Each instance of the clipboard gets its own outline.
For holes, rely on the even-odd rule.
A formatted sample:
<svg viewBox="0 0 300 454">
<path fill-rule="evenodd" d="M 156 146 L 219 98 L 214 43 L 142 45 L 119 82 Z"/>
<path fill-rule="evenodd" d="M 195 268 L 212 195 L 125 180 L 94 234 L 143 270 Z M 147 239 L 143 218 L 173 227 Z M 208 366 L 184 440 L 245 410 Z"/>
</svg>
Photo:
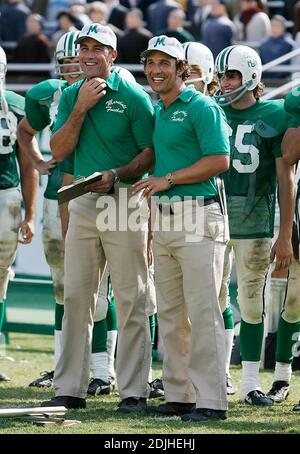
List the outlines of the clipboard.
<svg viewBox="0 0 300 454">
<path fill-rule="evenodd" d="M 102 179 L 102 172 L 96 172 L 91 175 L 87 177 L 79 177 L 75 179 L 73 184 L 64 186 L 57 191 L 58 197 L 58 204 L 60 205 L 71 200 L 87 193 L 88 192 L 85 188 L 86 185 L 93 183 Z"/>
</svg>

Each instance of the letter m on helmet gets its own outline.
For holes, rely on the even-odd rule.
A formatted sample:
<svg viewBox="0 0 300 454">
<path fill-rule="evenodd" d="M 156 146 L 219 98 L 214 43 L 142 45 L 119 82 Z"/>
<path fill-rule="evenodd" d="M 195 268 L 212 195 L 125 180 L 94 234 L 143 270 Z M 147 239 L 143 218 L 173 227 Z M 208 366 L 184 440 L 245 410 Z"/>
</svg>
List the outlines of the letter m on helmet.
<svg viewBox="0 0 300 454">
<path fill-rule="evenodd" d="M 154 47 L 158 46 L 159 45 L 165 46 L 165 37 L 158 37 L 154 45 Z"/>
<path fill-rule="evenodd" d="M 91 33 L 97 33 L 98 29 L 97 30 L 97 25 L 91 25 L 88 30 L 87 33 L 87 35 Z"/>
</svg>

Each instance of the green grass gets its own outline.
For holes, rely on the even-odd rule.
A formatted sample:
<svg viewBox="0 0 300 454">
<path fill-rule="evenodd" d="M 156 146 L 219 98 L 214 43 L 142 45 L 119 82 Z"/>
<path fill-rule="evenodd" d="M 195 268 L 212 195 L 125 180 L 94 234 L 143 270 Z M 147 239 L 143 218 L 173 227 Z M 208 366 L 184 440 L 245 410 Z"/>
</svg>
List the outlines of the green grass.
<svg viewBox="0 0 300 454">
<path fill-rule="evenodd" d="M 300 412 L 292 412 L 292 405 L 300 399 L 300 372 L 293 373 L 290 397 L 283 403 L 267 408 L 252 407 L 239 401 L 238 394 L 229 398 L 229 418 L 225 421 L 198 424 L 181 422 L 179 418 L 169 418 L 153 417 L 145 415 L 123 416 L 118 415 L 115 410 L 118 402 L 118 396 L 117 391 L 109 396 L 88 398 L 86 410 L 70 411 L 66 414 L 68 418 L 80 420 L 81 424 L 71 427 L 50 426 L 40 427 L 28 422 L 22 422 L 15 419 L 0 418 L 0 434 L 35 434 L 39 433 L 48 434 L 174 434 L 272 434 L 276 433 L 285 434 L 291 434 L 300 433 Z M 53 389 L 47 390 L 28 387 L 28 383 L 38 376 L 42 370 L 52 370 L 53 336 L 45 336 L 14 333 L 10 335 L 10 343 L 6 348 L 5 354 L 15 360 L 11 361 L 0 356 L 0 370 L 12 377 L 10 382 L 0 382 L 0 408 L 39 406 L 40 402 L 53 396 Z M 262 387 L 264 391 L 268 390 L 273 380 L 273 371 L 263 370 L 260 375 Z M 239 383 L 241 375 L 241 370 L 239 366 L 232 366 L 232 374 L 235 384 Z M 161 363 L 154 363 L 154 373 L 155 377 L 161 376 Z M 160 403 L 157 399 L 150 403 Z"/>
</svg>

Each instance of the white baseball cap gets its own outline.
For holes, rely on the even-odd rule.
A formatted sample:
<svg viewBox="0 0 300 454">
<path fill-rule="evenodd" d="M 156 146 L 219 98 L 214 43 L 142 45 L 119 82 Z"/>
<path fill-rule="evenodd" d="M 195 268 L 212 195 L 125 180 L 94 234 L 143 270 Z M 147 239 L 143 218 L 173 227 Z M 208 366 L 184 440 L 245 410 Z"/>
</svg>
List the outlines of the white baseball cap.
<svg viewBox="0 0 300 454">
<path fill-rule="evenodd" d="M 180 60 L 184 60 L 185 58 L 183 49 L 181 43 L 177 39 L 172 37 L 167 37 L 165 34 L 160 36 L 156 36 L 150 39 L 149 41 L 147 50 L 143 51 L 141 54 L 141 58 L 146 58 L 150 52 L 155 51 L 160 51 L 170 56 Z"/>
<path fill-rule="evenodd" d="M 95 40 L 104 45 L 109 46 L 116 50 L 117 46 L 117 39 L 115 34 L 109 26 L 105 26 L 98 23 L 91 23 L 93 24 L 88 24 L 83 27 L 79 34 L 77 40 L 76 38 L 75 44 L 79 44 L 82 40 L 86 38 L 90 38 Z"/>
</svg>

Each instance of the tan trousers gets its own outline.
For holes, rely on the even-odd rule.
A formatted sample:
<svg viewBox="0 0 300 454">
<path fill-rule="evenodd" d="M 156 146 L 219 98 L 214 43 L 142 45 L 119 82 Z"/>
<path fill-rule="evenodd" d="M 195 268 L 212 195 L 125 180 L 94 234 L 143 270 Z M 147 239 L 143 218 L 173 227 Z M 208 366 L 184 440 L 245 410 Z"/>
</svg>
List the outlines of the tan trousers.
<svg viewBox="0 0 300 454">
<path fill-rule="evenodd" d="M 105 256 L 110 270 L 111 279 L 116 302 L 118 321 L 118 345 L 116 363 L 118 386 L 121 399 L 129 397 L 146 397 L 148 392 L 147 385 L 151 356 L 151 345 L 149 323 L 146 314 L 146 293 L 148 282 L 148 276 L 146 246 L 147 242 L 147 228 L 142 231 L 99 230 L 96 224 L 97 217 L 104 209 L 95 207 L 100 194 L 88 194 L 71 201 L 69 205 L 70 219 L 66 240 L 65 259 L 65 309 L 63 321 L 63 350 L 55 372 L 54 381 L 57 396 L 64 395 L 85 398 L 88 385 L 90 353 L 94 313 L 95 313 L 100 274 L 105 265 Z M 115 202 L 118 214 L 121 205 L 125 205 L 125 200 L 120 199 L 118 189 L 116 195 L 110 198 L 112 209 Z M 146 210 L 148 210 L 146 201 L 142 201 L 139 206 L 146 204 Z M 147 227 L 147 216 L 144 221 Z M 133 210 L 129 209 L 128 214 Z"/>
<path fill-rule="evenodd" d="M 260 238 L 256 239 L 231 239 L 226 248 L 225 255 L 223 276 L 220 297 L 220 306 L 223 313 L 229 301 L 229 285 L 231 270 L 231 265 L 230 254 L 234 251 L 235 257 L 237 278 L 238 294 L 237 298 L 241 314 L 242 319 L 248 323 L 257 324 L 262 322 L 265 309 L 264 304 L 264 290 L 269 264 L 269 259 L 272 240 L 269 238 Z"/>
<path fill-rule="evenodd" d="M 10 269 L 16 257 L 17 251 L 18 232 L 21 225 L 21 196 L 19 188 L 8 188 L 10 189 L 0 190 L 0 301 L 5 300 L 9 279 Z"/>
<path fill-rule="evenodd" d="M 186 230 L 165 232 L 161 230 L 155 232 L 154 241 L 155 273 L 156 279 L 159 329 L 163 339 L 164 348 L 163 375 L 166 402 L 196 402 L 197 408 L 207 408 L 219 410 L 227 410 L 225 358 L 225 332 L 223 320 L 218 301 L 223 269 L 224 252 L 228 238 L 227 218 L 222 215 L 219 205 L 215 203 L 204 207 L 193 206 L 191 216 L 197 211 L 204 217 L 203 234 L 199 236 L 198 241 L 187 242 Z M 172 228 L 176 224 L 176 206 L 170 220 Z M 161 219 L 166 215 L 162 213 L 158 212 Z"/>
</svg>

